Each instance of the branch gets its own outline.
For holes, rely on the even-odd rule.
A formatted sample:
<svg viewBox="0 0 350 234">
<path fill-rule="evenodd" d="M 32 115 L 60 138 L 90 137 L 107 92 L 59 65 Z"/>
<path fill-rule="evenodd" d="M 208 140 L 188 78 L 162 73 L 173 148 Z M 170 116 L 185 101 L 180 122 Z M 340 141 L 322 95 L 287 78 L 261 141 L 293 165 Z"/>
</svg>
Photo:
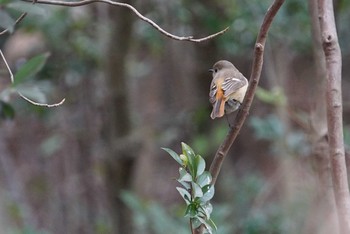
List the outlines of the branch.
<svg viewBox="0 0 350 234">
<path fill-rule="evenodd" d="M 25 12 L 23 13 L 18 17 L 13 26 L 14 27 L 18 24 L 26 17 L 27 13 L 28 12 Z M 4 34 L 9 31 L 9 28 L 5 29 L 1 32 L 0 31 L 0 36 Z M 35 4 L 36 2 L 36 0 L 32 0 L 32 1 L 29 0 L 28 2 L 32 2 L 32 4 Z"/>
<path fill-rule="evenodd" d="M 332 171 L 332 178 L 334 187 L 335 201 L 337 206 L 337 210 L 340 229 L 341 234 L 350 233 L 350 199 L 348 183 L 343 134 L 343 120 L 342 116 L 343 112 L 341 86 L 341 75 L 342 63 L 341 52 L 338 40 L 334 15 L 333 4 L 332 0 L 318 0 L 318 11 L 321 34 L 322 45 L 325 56 L 326 68 L 326 95 L 327 119 L 329 143 L 329 151 L 331 159 Z"/>
<path fill-rule="evenodd" d="M 273 19 L 284 2 L 284 0 L 275 0 L 271 6 L 268 10 L 266 14 L 260 29 L 255 45 L 255 52 L 252 66 L 252 70 L 250 78 L 249 83 L 248 89 L 241 108 L 238 113 L 233 127 L 231 128 L 223 142 L 216 153 L 212 163 L 209 170 L 213 178 L 212 180 L 212 184 L 215 184 L 221 168 L 223 161 L 236 138 L 248 115 L 255 93 L 256 88 L 258 84 L 261 74 L 263 62 L 263 55 L 267 34 Z"/>
<path fill-rule="evenodd" d="M 314 66 L 316 74 L 313 80 L 312 79 L 314 92 L 313 99 L 313 107 L 310 114 L 310 134 L 312 150 L 312 157 L 318 177 L 317 186 L 317 198 L 313 200 L 314 206 L 313 213 L 309 219 L 311 222 L 305 221 L 311 224 L 309 233 L 315 233 L 320 230 L 325 233 L 339 234 L 339 228 L 337 211 L 334 193 L 334 188 L 332 180 L 331 163 L 331 159 L 329 153 L 329 144 L 327 138 L 327 125 L 326 102 L 326 69 L 325 56 L 322 47 L 319 19 L 318 6 L 318 0 L 308 0 L 308 5 L 310 16 Z M 320 224 L 322 221 L 322 229 L 320 229 Z"/>
<path fill-rule="evenodd" d="M 166 31 L 160 27 L 160 26 L 150 19 L 141 14 L 138 10 L 131 5 L 126 3 L 115 2 L 110 0 L 84 0 L 72 2 L 56 0 L 37 0 L 36 3 L 38 4 L 57 5 L 71 7 L 76 7 L 90 4 L 99 2 L 109 4 L 115 6 L 123 7 L 127 8 L 132 11 L 142 20 L 146 22 L 159 31 L 159 32 L 172 39 L 182 41 L 198 42 L 202 42 L 208 40 L 209 40 L 226 32 L 229 28 L 228 26 L 224 29 L 216 33 L 203 38 L 199 38 L 197 39 L 192 36 L 177 36 Z M 31 0 L 21 0 L 27 2 L 31 2 Z"/>
<path fill-rule="evenodd" d="M 16 92 L 25 100 L 32 104 L 37 106 L 50 107 L 55 107 L 60 105 L 64 103 L 65 99 L 65 98 L 60 101 L 60 102 L 52 104 L 43 103 L 39 103 L 32 100 L 28 98 L 18 91 Z M 0 48 L 0 54 L 3 60 L 10 75 L 11 82 L 13 85 L 14 81 L 14 77 L 12 72 L 2 51 Z"/>
<path fill-rule="evenodd" d="M 25 12 L 21 14 L 15 22 L 13 26 L 14 27 L 24 19 L 27 14 L 26 12 Z M 0 36 L 8 32 L 9 30 L 9 28 L 7 28 L 0 32 Z"/>
</svg>

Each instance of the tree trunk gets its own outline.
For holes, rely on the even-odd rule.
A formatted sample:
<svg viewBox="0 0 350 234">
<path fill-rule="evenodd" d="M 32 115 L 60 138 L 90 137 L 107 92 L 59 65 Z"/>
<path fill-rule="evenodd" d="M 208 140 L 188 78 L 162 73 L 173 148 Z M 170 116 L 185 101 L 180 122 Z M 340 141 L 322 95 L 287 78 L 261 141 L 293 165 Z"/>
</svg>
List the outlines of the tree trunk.
<svg viewBox="0 0 350 234">
<path fill-rule="evenodd" d="M 319 188 L 317 201 L 315 201 L 312 217 L 310 220 L 317 220 L 309 225 L 309 233 L 318 233 L 320 230 L 323 233 L 339 233 L 338 219 L 335 204 L 331 170 L 331 164 L 329 152 L 329 147 L 327 139 L 327 124 L 326 103 L 324 98 L 326 95 L 326 70 L 325 57 L 322 48 L 320 28 L 318 20 L 317 0 L 309 0 L 309 10 L 311 18 L 311 26 L 313 42 L 313 50 L 314 64 L 316 76 L 313 80 L 313 99 L 311 113 L 311 118 L 310 122 L 311 126 L 311 131 L 312 151 L 313 159 L 318 177 L 318 184 L 317 188 Z M 322 223 L 321 227 L 318 223 Z"/>
<path fill-rule="evenodd" d="M 120 190 L 129 188 L 129 181 L 133 159 L 130 151 L 118 149 L 119 142 L 124 140 L 129 135 L 131 131 L 130 114 L 128 108 L 129 106 L 126 67 L 126 57 L 128 53 L 131 41 L 132 27 L 134 17 L 130 12 L 122 8 L 118 8 L 111 6 L 109 9 L 109 26 L 110 30 L 106 48 L 105 70 L 108 96 L 106 101 L 105 108 L 103 132 L 107 146 L 106 171 L 105 179 L 110 207 L 111 219 L 113 225 L 112 229 L 114 233 L 130 233 L 129 227 L 131 226 L 130 221 L 131 219 L 126 207 L 120 198 Z M 126 3 L 132 4 L 132 1 L 126 1 Z"/>
<path fill-rule="evenodd" d="M 350 201 L 344 148 L 343 131 L 342 106 L 341 79 L 341 70 L 342 66 L 341 53 L 338 41 L 334 16 L 333 7 L 333 2 L 330 0 L 318 0 L 318 14 L 320 26 L 322 44 L 325 56 L 326 66 L 326 96 L 327 118 L 329 145 L 329 151 L 331 159 L 332 171 L 332 177 L 337 208 L 338 217 L 341 234 L 350 233 Z"/>
</svg>

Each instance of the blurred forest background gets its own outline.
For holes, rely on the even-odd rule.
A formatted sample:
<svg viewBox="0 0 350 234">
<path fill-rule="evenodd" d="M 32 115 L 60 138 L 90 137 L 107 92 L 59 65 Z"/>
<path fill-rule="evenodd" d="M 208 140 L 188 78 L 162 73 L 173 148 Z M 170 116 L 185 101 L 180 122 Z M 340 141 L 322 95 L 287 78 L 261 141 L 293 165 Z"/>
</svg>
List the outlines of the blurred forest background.
<svg viewBox="0 0 350 234">
<path fill-rule="evenodd" d="M 0 87 L 1 114 L 0 131 L 0 233 L 98 233 L 190 233 L 188 220 L 183 217 L 185 205 L 176 190 L 177 164 L 160 147 L 169 147 L 180 153 L 180 141 L 186 142 L 206 159 L 208 165 L 228 130 L 226 119 L 211 120 L 208 96 L 211 74 L 207 71 L 219 59 L 229 59 L 249 79 L 255 39 L 265 13 L 271 1 L 249 0 L 190 0 L 171 1 L 165 0 L 127 0 L 137 9 L 169 32 L 179 35 L 207 36 L 229 26 L 228 33 L 203 43 L 178 42 L 167 38 L 138 18 L 129 10 L 98 3 L 76 8 L 38 5 L 28 8 L 29 14 L 12 33 L 0 36 L 0 47 L 4 52 L 13 72 L 33 56 L 49 51 L 50 55 L 41 72 L 17 85 L 22 93 L 36 100 L 51 103 L 66 98 L 65 104 L 55 108 L 35 107 L 9 91 L 11 87 L 9 75 L 2 60 Z M 212 217 L 219 228 L 217 233 L 287 233 L 328 233 L 318 199 L 321 193 L 318 184 L 317 158 L 313 153 L 313 142 L 311 120 L 313 108 L 324 100 L 319 95 L 315 63 L 318 59 L 314 52 L 315 44 L 312 38 L 310 9 L 306 0 L 288 0 L 281 9 L 273 23 L 268 37 L 262 79 L 247 121 L 231 150 L 217 183 Z M 350 30 L 350 1 L 335 0 L 335 12 L 343 61 L 343 89 L 345 132 L 345 142 L 350 145 Z M 21 3 L 1 0 L 0 16 L 18 17 L 23 7 Z"/>
</svg>

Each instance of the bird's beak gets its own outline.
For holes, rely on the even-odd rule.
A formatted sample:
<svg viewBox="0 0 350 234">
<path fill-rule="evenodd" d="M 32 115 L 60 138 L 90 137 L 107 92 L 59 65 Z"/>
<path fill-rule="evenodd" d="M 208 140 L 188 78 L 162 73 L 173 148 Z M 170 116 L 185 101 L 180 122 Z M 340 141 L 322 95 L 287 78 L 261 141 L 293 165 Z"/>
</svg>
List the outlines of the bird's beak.
<svg viewBox="0 0 350 234">
<path fill-rule="evenodd" d="M 207 71 L 213 73 L 214 71 L 214 69 L 210 69 Z"/>
</svg>

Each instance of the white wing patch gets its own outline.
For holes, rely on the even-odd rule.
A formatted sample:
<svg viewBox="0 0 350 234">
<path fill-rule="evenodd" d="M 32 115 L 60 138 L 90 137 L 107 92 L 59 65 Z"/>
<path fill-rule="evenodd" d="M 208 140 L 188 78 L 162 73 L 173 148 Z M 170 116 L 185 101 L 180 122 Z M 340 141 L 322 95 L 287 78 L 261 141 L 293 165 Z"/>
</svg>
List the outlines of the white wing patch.
<svg viewBox="0 0 350 234">
<path fill-rule="evenodd" d="M 227 92 L 230 93 L 234 92 L 242 86 L 242 81 L 240 79 L 232 77 L 230 77 L 225 79 L 222 85 L 222 89 L 225 91 L 229 91 Z"/>
<path fill-rule="evenodd" d="M 216 99 L 215 100 L 215 96 L 217 92 L 217 86 L 214 84 L 213 84 L 209 93 L 209 99 L 210 103 L 215 103 Z"/>
</svg>

